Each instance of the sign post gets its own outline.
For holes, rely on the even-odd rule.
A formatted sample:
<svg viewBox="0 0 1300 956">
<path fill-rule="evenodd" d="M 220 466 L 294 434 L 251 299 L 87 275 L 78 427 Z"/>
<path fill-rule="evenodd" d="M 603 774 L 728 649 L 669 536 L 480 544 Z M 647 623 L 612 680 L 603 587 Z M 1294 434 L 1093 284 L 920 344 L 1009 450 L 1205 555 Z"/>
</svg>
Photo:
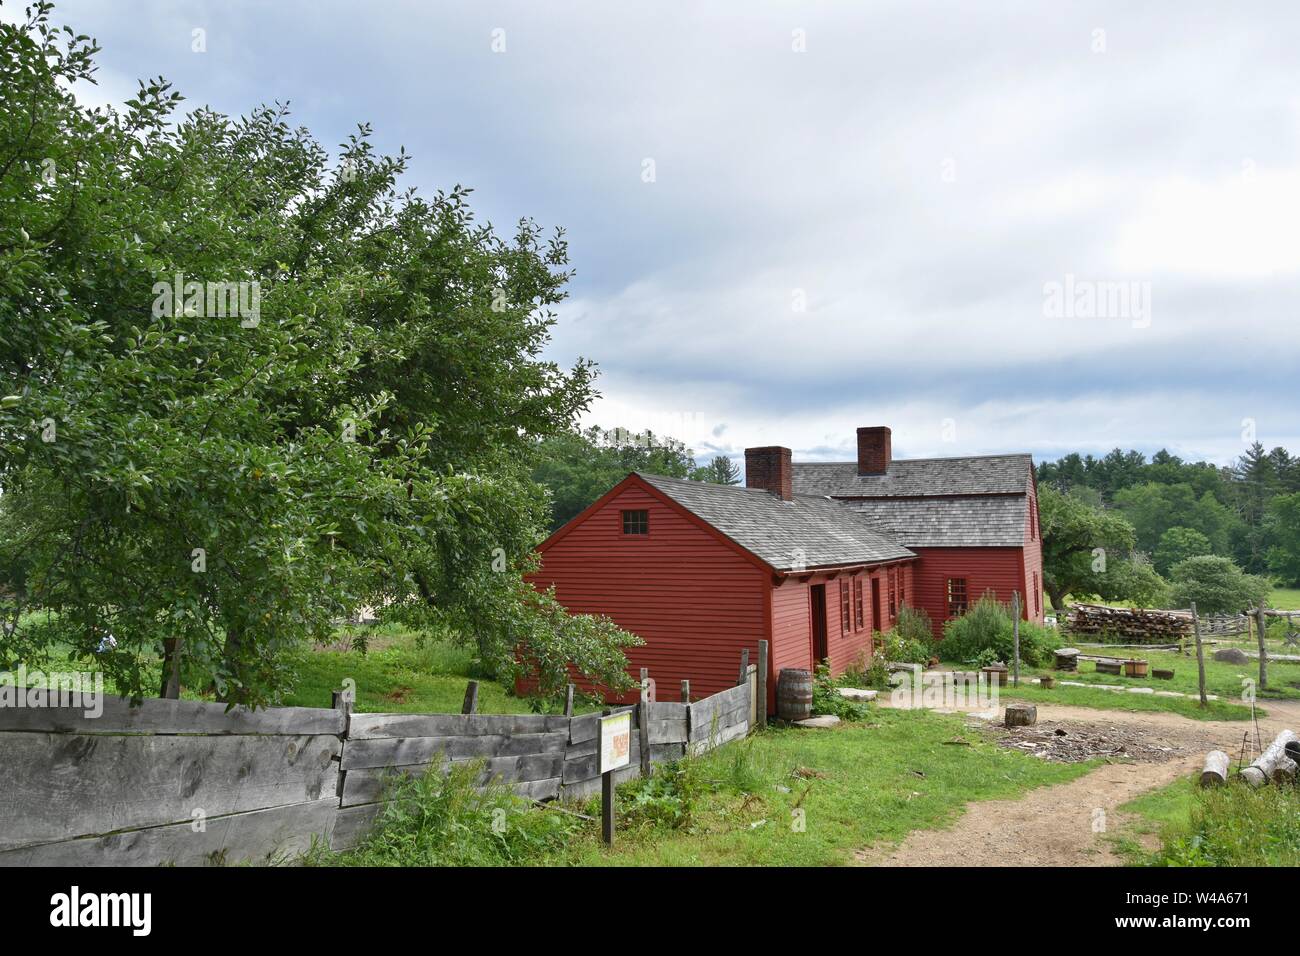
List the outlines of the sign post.
<svg viewBox="0 0 1300 956">
<path fill-rule="evenodd" d="M 614 781 L 615 771 L 630 764 L 631 722 L 631 710 L 626 710 L 612 714 L 606 711 L 599 721 L 598 771 L 602 778 L 602 841 L 607 845 L 612 845 L 614 834 Z"/>
</svg>

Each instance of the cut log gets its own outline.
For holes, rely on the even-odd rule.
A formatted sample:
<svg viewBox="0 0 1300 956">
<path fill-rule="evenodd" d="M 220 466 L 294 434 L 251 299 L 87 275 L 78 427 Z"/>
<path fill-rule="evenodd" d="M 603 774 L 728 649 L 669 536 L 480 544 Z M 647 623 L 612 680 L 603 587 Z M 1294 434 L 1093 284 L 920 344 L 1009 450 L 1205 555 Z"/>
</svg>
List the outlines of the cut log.
<svg viewBox="0 0 1300 956">
<path fill-rule="evenodd" d="M 1010 704 L 1006 706 L 1005 719 L 1005 726 L 1009 727 L 1024 726 L 1034 726 L 1037 718 L 1035 705 L 1026 704 Z"/>
<path fill-rule="evenodd" d="M 1297 765 L 1295 761 L 1288 756 L 1283 756 L 1274 768 L 1270 776 L 1271 782 L 1279 786 L 1285 784 L 1294 784 L 1296 779 Z"/>
<path fill-rule="evenodd" d="M 1284 760 L 1294 766 L 1294 762 L 1286 755 L 1286 745 L 1299 740 L 1291 730 L 1283 730 L 1269 746 L 1252 764 L 1241 771 L 1241 775 L 1251 787 L 1257 788 L 1265 785 Z M 1294 768 L 1290 771 L 1294 776 Z M 1283 767 L 1284 773 L 1288 768 Z"/>
<path fill-rule="evenodd" d="M 1200 785 L 1203 787 L 1220 786 L 1226 783 L 1230 762 L 1229 754 L 1218 749 L 1207 753 L 1203 770 L 1200 779 Z"/>
</svg>

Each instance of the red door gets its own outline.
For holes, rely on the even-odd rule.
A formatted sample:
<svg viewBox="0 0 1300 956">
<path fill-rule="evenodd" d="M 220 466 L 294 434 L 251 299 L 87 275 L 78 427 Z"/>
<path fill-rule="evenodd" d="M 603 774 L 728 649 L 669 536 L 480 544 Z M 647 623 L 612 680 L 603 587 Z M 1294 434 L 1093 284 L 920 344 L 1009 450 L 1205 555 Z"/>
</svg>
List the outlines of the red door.
<svg viewBox="0 0 1300 956">
<path fill-rule="evenodd" d="M 829 656 L 827 637 L 826 594 L 826 584 L 811 585 L 810 592 L 812 620 L 813 662 L 814 667 Z"/>
</svg>

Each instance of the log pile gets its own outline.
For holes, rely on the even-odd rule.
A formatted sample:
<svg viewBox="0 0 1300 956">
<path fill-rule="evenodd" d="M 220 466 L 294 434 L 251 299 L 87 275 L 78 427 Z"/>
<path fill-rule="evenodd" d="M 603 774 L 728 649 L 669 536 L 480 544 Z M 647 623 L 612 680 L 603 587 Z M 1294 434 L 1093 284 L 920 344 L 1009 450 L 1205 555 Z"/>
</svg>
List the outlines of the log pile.
<svg viewBox="0 0 1300 956">
<path fill-rule="evenodd" d="M 1297 743 L 1297 736 L 1291 730 L 1283 730 L 1251 765 L 1241 770 L 1241 775 L 1252 788 L 1262 787 L 1271 780 L 1278 784 L 1295 781 L 1296 763 L 1288 756 L 1287 745 Z"/>
<path fill-rule="evenodd" d="M 1192 633 L 1192 617 L 1191 612 L 1132 608 L 1076 603 L 1071 605 L 1068 629 L 1072 635 L 1105 636 L 1121 636 L 1143 644 L 1168 643 L 1180 640 Z"/>
</svg>

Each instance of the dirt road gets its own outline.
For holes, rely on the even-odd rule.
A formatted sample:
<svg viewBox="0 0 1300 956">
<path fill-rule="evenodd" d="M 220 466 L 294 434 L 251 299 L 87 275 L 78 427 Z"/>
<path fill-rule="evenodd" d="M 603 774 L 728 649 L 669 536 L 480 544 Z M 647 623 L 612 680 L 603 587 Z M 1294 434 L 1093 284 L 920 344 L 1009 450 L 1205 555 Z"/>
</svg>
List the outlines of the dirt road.
<svg viewBox="0 0 1300 956">
<path fill-rule="evenodd" d="M 1118 737 L 1137 731 L 1145 742 L 1168 748 L 1168 759 L 1158 762 L 1111 763 L 1069 783 L 1036 789 L 1017 799 L 971 803 L 949 829 L 914 831 L 897 846 L 867 848 L 855 854 L 857 864 L 888 866 L 1089 866 L 1121 864 L 1105 834 L 1123 823 L 1118 806 L 1200 768 L 1206 751 L 1219 748 L 1237 757 L 1244 732 L 1254 736 L 1254 726 L 1247 722 L 1198 721 L 1167 712 L 1130 712 L 1038 704 L 1039 724 L 1067 729 L 1084 726 L 1102 733 L 1112 727 Z M 1269 714 L 1259 720 L 1259 732 L 1265 744 L 1282 728 L 1300 729 L 1300 701 L 1267 701 L 1262 704 Z"/>
</svg>

